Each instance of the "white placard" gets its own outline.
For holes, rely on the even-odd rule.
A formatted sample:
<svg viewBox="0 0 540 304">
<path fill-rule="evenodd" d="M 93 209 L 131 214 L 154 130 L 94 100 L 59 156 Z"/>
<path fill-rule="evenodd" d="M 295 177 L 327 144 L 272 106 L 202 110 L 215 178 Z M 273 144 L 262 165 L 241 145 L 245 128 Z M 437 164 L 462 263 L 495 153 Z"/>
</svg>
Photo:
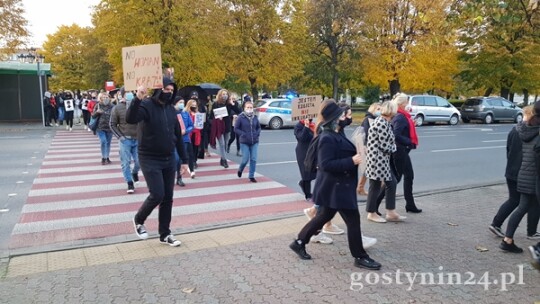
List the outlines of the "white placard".
<svg viewBox="0 0 540 304">
<path fill-rule="evenodd" d="M 204 128 L 204 124 L 206 119 L 205 113 L 195 113 L 194 126 L 194 128 L 198 129 L 202 129 Z"/>
<path fill-rule="evenodd" d="M 74 111 L 74 106 L 73 102 L 74 103 L 72 99 L 66 99 L 68 100 L 64 100 L 65 111 L 68 112 Z"/>
<path fill-rule="evenodd" d="M 219 108 L 213 109 L 214 117 L 217 118 L 222 118 L 228 116 L 227 108 L 225 107 L 221 107 Z"/>
</svg>

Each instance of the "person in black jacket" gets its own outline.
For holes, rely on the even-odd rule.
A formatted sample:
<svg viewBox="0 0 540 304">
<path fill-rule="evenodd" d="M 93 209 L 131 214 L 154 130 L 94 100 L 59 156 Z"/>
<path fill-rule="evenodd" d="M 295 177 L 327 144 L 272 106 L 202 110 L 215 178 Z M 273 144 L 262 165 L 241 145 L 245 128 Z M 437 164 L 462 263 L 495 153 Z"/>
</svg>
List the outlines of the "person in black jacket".
<svg viewBox="0 0 540 304">
<path fill-rule="evenodd" d="M 518 173 L 517 186 L 517 190 L 520 194 L 520 199 L 518 207 L 512 214 L 509 219 L 506 231 L 505 236 L 499 247 L 505 251 L 515 253 L 520 253 L 524 251 L 516 245 L 513 239 L 516 230 L 521 220 L 527 212 L 537 212 L 540 207 L 538 200 L 538 189 L 539 177 L 538 170 L 536 166 L 540 160 L 537 156 L 534 150 L 539 135 L 540 127 L 540 103 L 536 103 L 534 107 L 534 116 L 528 121 L 517 124 L 516 127 L 519 137 L 522 141 L 522 159 L 520 168 Z M 537 219 L 534 225 L 537 225 L 538 219 Z"/>
<path fill-rule="evenodd" d="M 138 146 L 139 162 L 150 193 L 138 211 L 133 220 L 136 233 L 140 239 L 145 239 L 149 237 L 144 224 L 147 218 L 159 204 L 159 226 L 160 242 L 172 246 L 178 246 L 182 243 L 171 234 L 170 225 L 172 213 L 173 193 L 175 180 L 176 166 L 174 151 L 176 149 L 182 161 L 181 172 L 188 171 L 188 158 L 184 146 L 179 122 L 172 104 L 178 87 L 168 78 L 163 78 L 163 88 L 155 90 L 153 96 L 145 99 L 146 88 L 141 86 L 127 111 L 126 122 L 131 124 L 138 123 L 137 137 L 139 145 Z"/>
<path fill-rule="evenodd" d="M 305 249 L 305 245 L 309 242 L 311 237 L 339 212 L 346 224 L 350 252 L 355 259 L 354 266 L 374 270 L 381 269 L 381 264 L 370 258 L 363 246 L 360 225 L 360 215 L 358 210 L 356 190 L 358 179 L 358 166 L 362 158 L 357 152 L 354 144 L 347 139 L 343 132 L 338 132 L 338 123 L 344 111 L 331 98 L 322 102 L 318 121 L 323 130 L 320 135 L 318 146 L 317 161 L 318 169 L 315 190 L 313 194 L 314 202 L 320 206 L 317 215 L 303 227 L 298 236 L 289 246 L 301 259 L 312 259 Z"/>
<path fill-rule="evenodd" d="M 494 217 L 492 223 L 489 227 L 489 230 L 497 236 L 504 237 L 504 233 L 501 228 L 502 224 L 511 213 L 518 207 L 520 199 L 520 194 L 517 189 L 517 184 L 518 174 L 522 160 L 522 143 L 515 125 L 508 134 L 506 147 L 507 163 L 505 172 L 505 176 L 508 189 L 509 197 L 500 207 L 497 213 Z M 535 217 L 538 222 L 538 215 L 535 215 L 535 212 L 527 212 L 528 216 L 527 235 L 532 238 L 536 233 Z M 533 115 L 533 106 L 523 107 L 524 121 L 528 121 Z"/>
</svg>

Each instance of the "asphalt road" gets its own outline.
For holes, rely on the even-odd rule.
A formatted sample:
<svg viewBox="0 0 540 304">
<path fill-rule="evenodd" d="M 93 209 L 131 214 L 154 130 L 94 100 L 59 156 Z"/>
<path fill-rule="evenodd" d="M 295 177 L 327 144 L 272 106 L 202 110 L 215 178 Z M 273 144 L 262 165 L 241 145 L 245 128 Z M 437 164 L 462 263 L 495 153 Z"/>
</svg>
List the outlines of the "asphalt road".
<svg viewBox="0 0 540 304">
<path fill-rule="evenodd" d="M 450 188 L 499 183 L 505 182 L 504 173 L 506 162 L 505 150 L 507 134 L 514 125 L 510 124 L 494 124 L 490 125 L 476 124 L 460 124 L 456 126 L 436 125 L 421 126 L 417 130 L 420 144 L 418 148 L 410 153 L 415 171 L 414 192 L 427 192 L 444 190 Z M 300 177 L 294 151 L 296 143 L 292 129 L 272 130 L 264 130 L 261 134 L 258 158 L 257 171 L 300 192 L 297 183 Z M 346 132 L 349 137 L 357 126 L 352 125 Z M 233 153 L 236 149 L 232 148 L 230 158 L 240 161 Z M 398 196 L 402 191 L 402 186 L 398 184 Z"/>
</svg>

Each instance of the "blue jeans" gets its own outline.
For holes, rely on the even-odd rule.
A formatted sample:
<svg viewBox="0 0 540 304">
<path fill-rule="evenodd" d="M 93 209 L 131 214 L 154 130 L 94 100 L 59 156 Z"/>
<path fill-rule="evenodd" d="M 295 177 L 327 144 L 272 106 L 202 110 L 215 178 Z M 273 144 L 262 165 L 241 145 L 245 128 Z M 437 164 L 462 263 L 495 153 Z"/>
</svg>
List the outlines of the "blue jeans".
<svg viewBox="0 0 540 304">
<path fill-rule="evenodd" d="M 242 172 L 247 164 L 249 159 L 249 178 L 254 178 L 254 173 L 255 173 L 257 157 L 258 149 L 258 143 L 252 144 L 254 145 L 249 145 L 241 143 L 240 147 L 242 154 L 242 159 L 241 163 L 239 167 L 239 171 Z"/>
<path fill-rule="evenodd" d="M 121 166 L 124 178 L 126 182 L 133 182 L 132 174 L 137 174 L 140 169 L 138 155 L 138 143 L 136 139 L 126 139 L 119 141 L 119 149 L 120 147 L 119 153 L 121 162 Z M 132 158 L 134 163 L 133 170 L 131 170 L 131 162 Z"/>
<path fill-rule="evenodd" d="M 112 132 L 110 131 L 99 130 L 97 133 L 101 143 L 101 150 L 102 158 L 109 158 L 110 152 L 110 148 L 112 137 Z"/>
<path fill-rule="evenodd" d="M 64 119 L 65 113 L 65 108 L 61 107 L 58 107 L 58 119 L 61 123 Z"/>
</svg>

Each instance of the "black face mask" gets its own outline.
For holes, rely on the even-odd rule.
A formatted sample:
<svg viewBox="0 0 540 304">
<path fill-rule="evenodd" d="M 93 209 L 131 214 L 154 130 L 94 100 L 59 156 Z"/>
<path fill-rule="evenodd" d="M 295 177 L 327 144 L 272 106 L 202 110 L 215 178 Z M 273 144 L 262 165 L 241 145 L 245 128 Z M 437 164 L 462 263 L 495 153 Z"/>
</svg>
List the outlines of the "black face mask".
<svg viewBox="0 0 540 304">
<path fill-rule="evenodd" d="M 193 107 L 195 106 L 191 107 L 190 106 L 191 111 L 196 111 L 197 109 L 197 107 Z"/>
<path fill-rule="evenodd" d="M 170 93 L 161 92 L 160 97 L 159 95 L 159 100 L 165 103 L 168 103 L 172 101 L 172 96 L 173 94 L 169 92 Z"/>
<path fill-rule="evenodd" d="M 344 128 L 352 123 L 352 118 L 345 118 L 345 120 L 340 120 L 339 122 L 339 126 L 342 128 Z"/>
</svg>

